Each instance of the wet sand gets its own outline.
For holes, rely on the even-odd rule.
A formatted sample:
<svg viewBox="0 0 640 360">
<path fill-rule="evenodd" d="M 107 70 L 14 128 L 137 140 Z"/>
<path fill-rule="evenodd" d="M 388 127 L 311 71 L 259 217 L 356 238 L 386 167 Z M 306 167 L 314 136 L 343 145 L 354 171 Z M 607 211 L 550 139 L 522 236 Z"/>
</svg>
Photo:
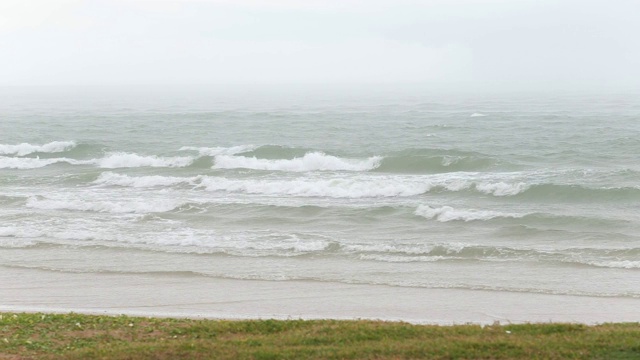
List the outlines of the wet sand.
<svg viewBox="0 0 640 360">
<path fill-rule="evenodd" d="M 478 323 L 575 322 L 590 324 L 608 322 L 640 322 L 640 298 L 574 296 L 475 290 L 414 288 L 301 281 L 262 281 L 223 279 L 176 274 L 172 275 L 161 274 L 66 273 L 27 269 L 2 267 L 0 274 L 0 311 L 51 312 L 71 312 L 101 314 L 121 314 L 147 316 L 233 319 L 267 318 L 284 319 L 365 319 L 398 320 L 415 323 L 446 324 Z"/>
</svg>

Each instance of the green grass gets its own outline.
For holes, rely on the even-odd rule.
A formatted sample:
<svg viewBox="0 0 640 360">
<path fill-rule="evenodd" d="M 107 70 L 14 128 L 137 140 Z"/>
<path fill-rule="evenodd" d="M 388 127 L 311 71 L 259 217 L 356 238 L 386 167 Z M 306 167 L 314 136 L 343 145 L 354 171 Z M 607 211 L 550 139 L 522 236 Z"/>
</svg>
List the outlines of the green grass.
<svg viewBox="0 0 640 360">
<path fill-rule="evenodd" d="M 2 313 L 0 320 L 0 359 L 263 359 L 303 359 L 307 358 L 352 359 L 413 359 L 417 358 L 440 359 L 640 359 L 640 323 L 605 324 L 596 326 L 551 323 L 547 324 L 495 325 L 482 327 L 477 325 L 439 326 L 425 326 L 396 322 L 317 320 L 312 321 L 296 320 L 279 321 L 273 320 L 232 321 L 100 316 L 73 314 L 24 314 Z"/>
</svg>

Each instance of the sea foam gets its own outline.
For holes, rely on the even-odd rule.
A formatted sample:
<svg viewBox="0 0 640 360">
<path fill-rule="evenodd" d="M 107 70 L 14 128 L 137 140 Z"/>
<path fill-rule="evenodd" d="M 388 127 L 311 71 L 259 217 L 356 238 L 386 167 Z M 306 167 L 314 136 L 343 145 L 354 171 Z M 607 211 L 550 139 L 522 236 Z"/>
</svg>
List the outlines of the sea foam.
<svg viewBox="0 0 640 360">
<path fill-rule="evenodd" d="M 508 214 L 485 210 L 461 210 L 455 209 L 449 206 L 444 206 L 435 208 L 427 205 L 420 205 L 414 212 L 416 215 L 424 217 L 428 219 L 434 219 L 440 222 L 459 221 L 466 221 L 464 222 L 475 221 L 488 220 L 496 218 L 518 218 L 523 216 L 515 214 Z"/>
<path fill-rule="evenodd" d="M 431 189 L 431 185 L 427 183 L 417 184 L 407 184 L 400 180 L 386 178 L 365 180 L 356 178 L 322 179 L 272 180 L 231 180 L 223 178 L 203 177 L 199 185 L 210 191 L 221 191 L 269 195 L 286 195 L 306 197 L 357 198 L 376 197 L 399 197 L 413 196 L 425 193 Z"/>
<path fill-rule="evenodd" d="M 498 196 L 511 196 L 519 194 L 529 189 L 530 185 L 522 182 L 514 183 L 496 182 L 498 183 L 479 183 L 475 185 L 476 189 L 481 192 L 487 194 Z"/>
<path fill-rule="evenodd" d="M 266 170 L 287 171 L 296 172 L 319 171 L 365 171 L 374 169 L 379 167 L 383 157 L 376 156 L 365 159 L 350 159 L 327 155 L 321 152 L 311 152 L 306 154 L 302 157 L 290 159 L 260 159 L 253 157 L 222 155 L 216 156 L 214 168 L 223 169 L 246 168 L 244 169 Z"/>
<path fill-rule="evenodd" d="M 192 157 L 161 157 L 153 155 L 151 156 L 144 156 L 133 153 L 118 152 L 110 154 L 103 158 L 92 160 L 95 164 L 102 168 L 122 168 L 145 167 L 185 167 L 191 165 L 195 159 Z"/>
<path fill-rule="evenodd" d="M 75 147 L 76 143 L 73 141 L 55 141 L 41 145 L 35 145 L 27 143 L 23 143 L 15 145 L 4 144 L 0 144 L 0 154 L 7 155 L 13 155 L 22 156 L 34 153 L 52 153 L 63 152 L 71 149 Z"/>
<path fill-rule="evenodd" d="M 101 173 L 97 179 L 92 183 L 103 185 L 111 185 L 127 187 L 145 188 L 147 187 L 170 186 L 185 183 L 191 183 L 197 179 L 197 177 L 191 178 L 180 177 L 162 176 L 158 175 L 148 176 L 133 177 L 108 171 Z"/>
<path fill-rule="evenodd" d="M 232 155 L 236 154 L 250 151 L 255 149 L 257 147 L 254 145 L 237 145 L 239 146 L 225 147 L 202 147 L 184 146 L 179 149 L 179 151 L 197 151 L 200 156 L 207 156 L 228 155 Z"/>
<path fill-rule="evenodd" d="M 169 200 L 159 200 L 153 201 L 142 199 L 135 201 L 118 202 L 114 201 L 89 201 L 77 199 L 41 199 L 34 197 L 30 197 L 26 203 L 26 207 L 31 208 L 47 210 L 63 210 L 86 211 L 112 213 L 152 213 L 167 212 L 175 209 L 179 207 L 181 203 Z"/>
<path fill-rule="evenodd" d="M 66 158 L 52 158 L 48 159 L 32 158 L 21 158 L 0 156 L 0 169 L 17 169 L 21 170 L 41 168 L 52 164 L 61 163 L 66 163 L 74 165 L 85 164 L 89 162 Z"/>
</svg>

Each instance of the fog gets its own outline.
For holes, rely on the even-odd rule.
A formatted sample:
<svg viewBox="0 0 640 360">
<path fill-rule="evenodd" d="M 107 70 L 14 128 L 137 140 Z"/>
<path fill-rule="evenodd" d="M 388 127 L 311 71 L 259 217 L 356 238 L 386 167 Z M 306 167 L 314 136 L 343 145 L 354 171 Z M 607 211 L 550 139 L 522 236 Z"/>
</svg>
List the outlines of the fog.
<svg viewBox="0 0 640 360">
<path fill-rule="evenodd" d="M 0 4 L 0 86 L 27 85 L 232 85 L 307 84 L 335 85 L 364 84 L 416 84 L 437 89 L 570 90 L 640 90 L 640 3 L 632 1 L 423 0 L 320 1 L 196 0 L 159 1 L 155 0 L 88 1 L 70 0 L 3 0 Z"/>
</svg>

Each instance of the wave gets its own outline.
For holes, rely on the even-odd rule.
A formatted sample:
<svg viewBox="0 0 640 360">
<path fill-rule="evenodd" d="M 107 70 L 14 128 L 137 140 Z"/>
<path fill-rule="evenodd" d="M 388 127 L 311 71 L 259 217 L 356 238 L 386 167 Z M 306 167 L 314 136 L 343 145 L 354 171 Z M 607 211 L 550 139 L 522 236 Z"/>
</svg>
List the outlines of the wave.
<svg viewBox="0 0 640 360">
<path fill-rule="evenodd" d="M 159 157 L 154 155 L 150 156 L 144 156 L 133 153 L 127 153 L 122 152 L 118 153 L 113 153 L 101 159 L 92 160 L 95 164 L 102 168 L 121 168 L 144 167 L 185 167 L 190 165 L 194 162 L 194 157 Z"/>
<path fill-rule="evenodd" d="M 374 169 L 377 172 L 402 173 L 441 173 L 467 171 L 476 171 L 485 170 L 497 166 L 498 162 L 492 158 L 486 158 L 474 156 L 435 155 L 430 156 L 414 155 L 406 155 L 404 156 L 389 156 L 382 159 L 380 166 Z"/>
<path fill-rule="evenodd" d="M 433 186 L 427 182 L 417 183 L 405 183 L 401 179 L 395 180 L 391 178 L 348 178 L 326 179 L 302 178 L 290 180 L 268 179 L 231 179 L 223 177 L 202 176 L 186 177 L 158 176 L 141 176 L 137 177 L 109 172 L 104 172 L 92 183 L 99 185 L 145 188 L 186 184 L 209 191 L 223 191 L 235 193 L 240 193 L 270 195 L 289 195 L 305 197 L 322 197 L 347 198 L 410 196 L 419 195 L 428 191 Z"/>
<path fill-rule="evenodd" d="M 591 187 L 583 185 L 573 184 L 563 184 L 544 183 L 540 184 L 523 185 L 519 190 L 507 195 L 518 195 L 524 198 L 535 200 L 574 201 L 596 200 L 601 201 L 631 201 L 640 199 L 640 188 L 636 187 Z"/>
<path fill-rule="evenodd" d="M 508 183 L 502 182 L 488 183 L 490 182 L 480 182 L 473 185 L 475 189 L 482 193 L 490 195 L 499 196 L 513 196 L 522 193 L 526 191 L 530 188 L 530 185 L 523 182 Z"/>
<path fill-rule="evenodd" d="M 131 153 L 114 153 L 99 159 L 79 160 L 68 158 L 48 158 L 44 159 L 36 158 L 21 158 L 0 156 L 0 169 L 16 169 L 20 170 L 42 168 L 54 164 L 64 163 L 72 165 L 95 165 L 101 168 L 106 168 L 110 169 L 119 168 L 148 167 L 185 167 L 191 165 L 195 159 L 191 157 L 171 157 L 143 156 Z"/>
<path fill-rule="evenodd" d="M 366 159 L 349 159 L 328 155 L 321 152 L 312 152 L 306 154 L 302 157 L 290 159 L 261 159 L 254 157 L 223 155 L 219 155 L 215 157 L 215 163 L 213 167 L 219 169 L 234 169 L 239 168 L 261 170 L 290 171 L 295 172 L 322 171 L 364 171 L 371 170 L 379 166 L 382 158 L 378 156 L 371 157 Z"/>
<path fill-rule="evenodd" d="M 76 147 L 76 141 L 54 141 L 41 145 L 35 145 L 27 143 L 23 143 L 15 145 L 4 144 L 0 144 L 0 154 L 5 155 L 10 155 L 23 156 L 28 155 L 34 153 L 54 153 L 63 152 Z"/>
<path fill-rule="evenodd" d="M 371 260 L 385 262 L 423 262 L 472 260 L 477 261 L 545 261 L 559 264 L 624 269 L 640 269 L 640 261 L 635 260 L 640 253 L 640 249 L 636 248 L 621 249 L 579 248 L 553 249 L 521 248 L 458 243 L 442 244 L 356 244 L 342 245 L 340 249 L 346 253 L 350 253 L 362 260 Z M 630 259 L 620 259 L 625 256 Z"/>
<path fill-rule="evenodd" d="M 171 186 L 184 183 L 193 183 L 198 177 L 191 178 L 164 176 L 157 175 L 149 176 L 132 177 L 126 175 L 109 172 L 102 172 L 93 183 L 95 184 L 142 188 L 164 186 Z"/>
<path fill-rule="evenodd" d="M 159 251 L 173 253 L 189 253 L 246 257 L 283 257 L 316 256 L 344 257 L 361 260 L 394 263 L 431 262 L 521 262 L 526 261 L 551 263 L 555 266 L 574 266 L 608 268 L 626 270 L 640 269 L 640 263 L 637 259 L 640 254 L 640 248 L 565 248 L 561 247 L 547 248 L 501 246 L 454 242 L 446 243 L 357 243 L 316 233 L 285 233 L 269 231 L 253 231 L 219 234 L 213 231 L 178 228 L 168 233 L 148 232 L 130 234 L 80 229 L 51 230 L 43 232 L 15 227 L 0 227 L 0 248 L 10 248 L 54 245 L 73 246 L 84 246 L 108 248 L 128 248 L 146 251 Z"/>
<path fill-rule="evenodd" d="M 226 147 L 202 147 L 184 146 L 179 149 L 179 151 L 197 151 L 200 156 L 209 156 L 213 157 L 219 155 L 232 155 L 241 153 L 245 153 L 251 151 L 257 147 L 253 145 L 238 145 L 240 146 Z"/>
<path fill-rule="evenodd" d="M 477 152 L 463 151 L 451 149 L 440 149 L 418 148 L 416 149 L 408 149 L 391 153 L 384 157 L 379 167 L 374 170 L 378 172 L 409 173 L 438 173 L 480 171 L 500 166 L 502 168 L 513 168 L 514 166 L 508 162 L 502 161 L 492 156 Z"/>
<path fill-rule="evenodd" d="M 315 151 L 312 149 L 306 148 L 292 147 L 277 145 L 263 145 L 252 150 L 241 154 L 246 157 L 254 157 L 264 159 L 292 159 L 298 157 L 302 157 L 306 154 Z"/>
<path fill-rule="evenodd" d="M 89 164 L 90 162 L 79 160 L 72 159 L 68 158 L 51 158 L 47 159 L 33 158 L 24 158 L 8 157 L 0 156 L 0 169 L 10 169 L 23 170 L 40 168 L 48 166 L 53 164 L 64 163 L 74 165 Z"/>
<path fill-rule="evenodd" d="M 490 220 L 496 218 L 519 218 L 523 216 L 518 214 L 501 213 L 499 212 L 484 210 L 461 210 L 455 209 L 449 206 L 444 206 L 435 208 L 427 205 L 421 205 L 415 210 L 414 214 L 429 219 L 434 219 L 441 222 L 458 221 L 466 221 L 464 222 L 483 220 Z"/>
<path fill-rule="evenodd" d="M 429 191 L 431 187 L 429 183 L 417 184 L 408 184 L 400 180 L 395 180 L 391 178 L 372 179 L 345 178 L 316 180 L 310 179 L 282 180 L 231 180 L 224 178 L 202 177 L 199 187 L 203 187 L 208 191 L 221 191 L 252 194 L 273 195 L 286 195 L 306 197 L 357 198 L 376 197 L 403 197 L 419 195 Z"/>
<path fill-rule="evenodd" d="M 157 200 L 153 201 L 146 199 L 141 199 L 138 201 L 118 202 L 114 201 L 89 201 L 77 199 L 66 199 L 62 200 L 33 197 L 27 198 L 26 207 L 30 208 L 46 210 L 61 210 L 84 211 L 111 213 L 158 213 L 172 211 L 184 204 L 180 202 L 169 200 Z"/>
<path fill-rule="evenodd" d="M 634 260 L 590 260 L 592 261 L 581 262 L 581 263 L 597 267 L 611 268 L 628 269 L 640 269 L 640 261 Z"/>
<path fill-rule="evenodd" d="M 501 197 L 519 197 L 523 199 L 534 201 L 558 200 L 579 202 L 588 201 L 632 201 L 640 199 L 640 188 L 631 187 L 623 188 L 594 188 L 578 185 L 544 184 L 535 184 L 517 181 L 476 180 L 483 174 L 468 173 L 464 174 L 439 174 L 430 176 L 408 175 L 381 175 L 356 174 L 339 177 L 302 176 L 294 179 L 260 178 L 234 179 L 201 175 L 190 177 L 163 176 L 159 175 L 134 177 L 110 172 L 105 172 L 92 182 L 98 185 L 108 185 L 143 188 L 148 187 L 174 186 L 183 184 L 212 191 L 224 191 L 238 193 L 311 197 L 355 198 L 378 197 L 400 197 L 415 196 L 431 192 L 464 192 Z M 43 160 L 35 165 L 44 166 L 48 161 Z"/>
<path fill-rule="evenodd" d="M 470 117 L 483 117 L 487 116 L 487 115 L 480 113 L 476 113 L 478 112 L 471 114 Z"/>
</svg>

